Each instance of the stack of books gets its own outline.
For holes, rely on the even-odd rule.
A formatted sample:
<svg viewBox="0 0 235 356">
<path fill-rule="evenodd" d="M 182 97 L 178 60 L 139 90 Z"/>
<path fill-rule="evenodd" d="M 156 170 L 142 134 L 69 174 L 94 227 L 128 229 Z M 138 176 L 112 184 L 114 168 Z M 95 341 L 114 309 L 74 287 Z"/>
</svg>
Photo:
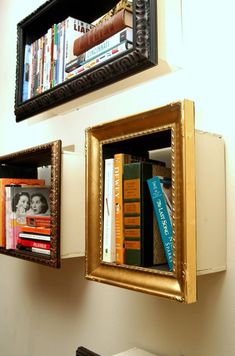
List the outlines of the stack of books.
<svg viewBox="0 0 235 356">
<path fill-rule="evenodd" d="M 25 251 L 29 251 L 45 255 L 50 255 L 50 250 L 51 244 L 50 246 L 51 232 L 51 216 L 44 216 L 36 215 L 34 216 L 26 216 L 26 225 L 22 226 L 18 235 L 17 242 L 17 249 Z"/>
<path fill-rule="evenodd" d="M 45 179 L 31 178 L 0 178 L 0 188 L 1 192 L 0 199 L 1 212 L 0 217 L 0 228 L 1 234 L 0 243 L 0 247 L 4 247 L 8 250 L 14 250 L 18 249 L 35 253 L 39 253 L 45 255 L 50 255 L 50 236 L 51 232 L 50 199 L 50 186 L 45 184 Z"/>
<path fill-rule="evenodd" d="M 116 153 L 113 158 L 104 159 L 104 181 L 103 230 L 103 261 L 119 264 L 125 264 L 146 267 L 153 267 L 162 265 L 167 266 L 170 272 L 173 268 L 172 243 L 172 208 L 171 185 L 171 169 L 165 166 L 164 162 L 154 161 L 144 157 L 134 157 L 128 154 L 122 153 Z"/>
</svg>

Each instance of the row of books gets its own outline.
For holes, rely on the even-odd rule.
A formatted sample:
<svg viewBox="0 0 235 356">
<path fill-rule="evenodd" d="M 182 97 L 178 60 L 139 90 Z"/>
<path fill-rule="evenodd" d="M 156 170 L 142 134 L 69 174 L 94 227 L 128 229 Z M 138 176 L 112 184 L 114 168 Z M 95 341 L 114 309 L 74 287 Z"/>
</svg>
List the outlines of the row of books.
<svg viewBox="0 0 235 356">
<path fill-rule="evenodd" d="M 22 100 L 24 101 L 33 97 L 63 82 L 65 78 L 65 64 L 73 58 L 73 43 L 75 39 L 91 29 L 92 25 L 81 21 L 71 17 L 69 17 L 59 23 L 54 25 L 48 29 L 46 33 L 38 39 L 31 43 L 25 45 L 23 84 L 23 95 Z"/>
<path fill-rule="evenodd" d="M 14 250 L 18 249 L 44 255 L 50 255 L 50 237 L 51 231 L 50 226 L 51 222 L 50 211 L 50 187 L 45 184 L 45 179 L 31 178 L 0 178 L 0 204 L 1 208 L 0 221 L 0 247 L 4 247 L 8 250 Z"/>
<path fill-rule="evenodd" d="M 146 267 L 152 267 L 162 265 L 168 265 L 168 270 L 171 271 L 173 267 L 172 246 L 172 212 L 171 189 L 171 169 L 165 166 L 162 162 L 150 160 L 145 157 L 134 157 L 128 154 L 120 153 L 116 153 L 114 157 L 105 159 L 104 164 L 104 174 L 103 239 L 103 261 Z"/>
<path fill-rule="evenodd" d="M 128 50 L 132 47 L 133 37 L 132 29 L 133 25 L 132 13 L 126 9 L 129 0 L 121 0 L 112 11 L 108 12 L 96 25 L 92 24 L 70 17 L 49 28 L 46 33 L 34 42 L 25 45 L 24 60 L 23 89 L 22 100 L 25 101 L 55 86 L 76 75 L 82 74 L 87 70 L 104 62 Z M 91 36 L 87 37 L 88 32 L 91 32 Z M 78 41 L 83 38 L 81 43 Z"/>
</svg>

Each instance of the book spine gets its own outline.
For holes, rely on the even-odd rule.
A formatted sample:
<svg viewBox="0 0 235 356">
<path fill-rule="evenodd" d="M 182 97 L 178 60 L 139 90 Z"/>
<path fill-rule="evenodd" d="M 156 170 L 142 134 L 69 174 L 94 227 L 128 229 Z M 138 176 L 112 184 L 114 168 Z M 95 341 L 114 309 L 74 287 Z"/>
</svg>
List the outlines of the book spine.
<svg viewBox="0 0 235 356">
<path fill-rule="evenodd" d="M 49 28 L 46 34 L 45 49 L 44 68 L 44 91 L 50 89 L 50 80 L 51 62 L 51 46 L 52 34 L 52 30 L 53 29 Z"/>
<path fill-rule="evenodd" d="M 26 216 L 26 221 L 27 225 L 33 227 L 37 227 L 50 228 L 51 221 L 51 217 L 49 216 L 42 216 L 32 215 L 30 216 Z"/>
<path fill-rule="evenodd" d="M 114 189 L 114 159 L 110 158 L 105 160 L 105 167 L 104 190 L 104 200 L 103 198 L 104 204 L 103 209 L 104 213 L 103 234 L 103 261 L 108 262 L 115 262 L 116 258 L 115 235 L 115 212 Z"/>
<path fill-rule="evenodd" d="M 92 47 L 97 45 L 108 38 L 113 35 L 127 26 L 125 19 L 126 10 L 121 10 L 113 16 L 106 21 L 96 26 L 83 36 L 78 38 L 74 41 L 73 49 L 73 53 L 76 57 L 85 52 Z M 131 16 L 132 18 L 132 14 L 130 12 Z M 132 27 L 132 25 L 129 26 Z"/>
<path fill-rule="evenodd" d="M 20 232 L 18 236 L 19 238 L 35 240 L 50 241 L 50 236 L 48 235 L 44 235 L 34 234 L 32 233 Z"/>
<path fill-rule="evenodd" d="M 26 232 L 36 234 L 50 235 L 51 234 L 51 230 L 50 228 L 40 227 L 34 227 L 26 225 L 24 226 L 23 226 L 21 230 L 22 232 Z M 27 223 L 27 219 L 26 217 L 26 221 Z"/>
<path fill-rule="evenodd" d="M 123 176 L 124 158 L 124 154 L 120 153 L 116 153 L 114 156 L 114 189 L 115 211 L 115 233 L 116 255 L 116 264 L 124 264 L 124 236 L 123 213 Z"/>
<path fill-rule="evenodd" d="M 45 36 L 42 36 L 40 39 L 40 60 L 39 77 L 39 89 L 38 93 L 42 93 L 43 91 L 43 79 L 44 69 L 43 71 L 44 65 L 44 56 L 45 44 L 44 42 Z"/>
<path fill-rule="evenodd" d="M 17 247 L 21 250 L 37 253 L 45 255 L 50 255 L 50 250 L 38 248 L 33 247 L 29 247 L 20 245 Z"/>
<path fill-rule="evenodd" d="M 116 5 L 100 18 L 95 21 L 95 25 L 97 25 L 105 21 L 110 18 L 118 12 L 123 9 L 126 9 L 132 12 L 133 9 L 132 0 L 120 0 Z"/>
<path fill-rule="evenodd" d="M 173 268 L 172 240 L 173 234 L 171 218 L 168 210 L 164 193 L 162 187 L 163 180 L 158 177 L 157 175 L 152 178 L 147 180 L 148 185 L 153 205 L 155 216 L 157 220 L 166 256 L 170 272 Z"/>
<path fill-rule="evenodd" d="M 63 21 L 58 25 L 59 31 L 59 37 L 58 58 L 59 62 L 58 67 L 58 84 L 62 83 L 64 79 L 64 47 L 65 29 L 65 21 Z"/>
<path fill-rule="evenodd" d="M 125 255 L 125 264 L 141 266 L 141 209 L 142 209 L 141 202 L 141 167 L 140 163 L 131 163 L 129 164 L 124 164 L 123 189 L 123 198 L 124 202 L 123 204 L 124 226 Z"/>
<path fill-rule="evenodd" d="M 23 90 L 22 101 L 28 100 L 30 98 L 29 95 L 29 77 L 30 73 L 31 57 L 31 46 L 30 44 L 26 44 L 25 47 L 24 61 L 24 65 L 23 84 Z"/>
<path fill-rule="evenodd" d="M 55 24 L 53 26 L 53 44 L 52 42 L 53 49 L 52 66 L 52 82 L 51 86 L 54 87 L 58 82 L 57 75 L 57 71 L 58 53 L 58 26 L 59 25 Z"/>
<path fill-rule="evenodd" d="M 102 63 L 112 59 L 120 54 L 125 52 L 131 48 L 132 44 L 127 41 L 126 41 L 102 54 L 100 56 L 96 57 L 93 59 L 80 66 L 69 73 L 65 73 L 65 80 L 67 80 L 71 78 L 76 75 L 80 75 L 84 73 L 86 71 L 92 68 L 97 66 Z"/>
<path fill-rule="evenodd" d="M 5 232 L 6 246 L 5 244 L 6 249 L 12 249 L 13 247 L 13 232 L 11 224 L 12 212 L 11 207 L 12 191 L 12 187 L 8 186 L 10 187 L 5 187 L 5 229 L 4 234 Z"/>
<path fill-rule="evenodd" d="M 67 63 L 76 58 L 73 52 L 73 44 L 75 40 L 75 39 L 79 38 L 83 36 L 93 27 L 92 25 L 73 18 L 72 17 L 68 17 L 65 21 L 65 34 L 64 55 L 64 69 L 63 69 L 65 72 L 65 67 Z"/>
<path fill-rule="evenodd" d="M 50 250 L 50 243 L 46 242 L 41 242 L 40 240 L 40 242 L 32 240 L 26 240 L 19 237 L 17 240 L 17 248 L 20 244 L 21 246 L 30 247 L 39 248 L 43 249 Z"/>
<path fill-rule="evenodd" d="M 116 46 L 121 44 L 122 42 L 127 41 L 131 43 L 133 42 L 133 29 L 132 29 L 128 27 L 123 30 L 120 31 L 104 41 L 96 46 L 93 47 L 73 60 L 66 64 L 66 68 L 65 69 L 67 73 L 68 73 L 82 65 L 86 62 L 95 58 L 106 52 Z"/>
</svg>

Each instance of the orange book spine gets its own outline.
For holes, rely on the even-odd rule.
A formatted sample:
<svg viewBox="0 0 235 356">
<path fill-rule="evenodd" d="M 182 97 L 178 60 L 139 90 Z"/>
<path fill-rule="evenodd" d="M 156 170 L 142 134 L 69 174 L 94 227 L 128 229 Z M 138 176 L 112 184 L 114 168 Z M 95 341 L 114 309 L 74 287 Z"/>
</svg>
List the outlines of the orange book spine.
<svg viewBox="0 0 235 356">
<path fill-rule="evenodd" d="M 133 17 L 132 13 L 124 9 L 123 9 L 105 21 L 96 26 L 82 36 L 78 38 L 74 41 L 73 52 L 75 56 L 82 54 L 90 48 L 95 46 L 102 42 L 116 33 L 126 27 L 132 27 Z"/>
<path fill-rule="evenodd" d="M 36 234 L 49 235 L 51 234 L 51 230 L 50 228 L 42 227 L 34 227 L 26 225 L 21 228 L 22 233 L 23 232 L 26 232 Z"/>
<path fill-rule="evenodd" d="M 116 252 L 116 264 L 124 264 L 124 254 L 125 250 L 124 245 L 124 235 L 123 212 L 123 166 L 124 156 L 121 152 L 114 155 L 114 181 L 115 203 L 115 230 Z"/>
</svg>

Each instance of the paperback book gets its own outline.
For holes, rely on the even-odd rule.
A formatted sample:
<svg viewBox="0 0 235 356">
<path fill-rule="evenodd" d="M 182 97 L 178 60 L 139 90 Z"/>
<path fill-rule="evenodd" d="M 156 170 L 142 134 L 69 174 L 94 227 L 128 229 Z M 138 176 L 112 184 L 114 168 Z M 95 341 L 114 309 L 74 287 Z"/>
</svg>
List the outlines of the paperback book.
<svg viewBox="0 0 235 356">
<path fill-rule="evenodd" d="M 21 230 L 22 226 L 26 225 L 26 215 L 50 215 L 50 203 L 49 196 L 50 188 L 43 186 L 39 187 L 33 186 L 21 186 L 11 185 L 6 187 L 5 186 L 6 200 L 6 213 L 5 217 L 6 225 L 6 249 L 15 249 L 17 244 L 17 239 Z"/>
<path fill-rule="evenodd" d="M 162 239 L 166 257 L 168 264 L 169 270 L 172 271 L 173 267 L 173 262 L 172 241 L 173 235 L 172 224 L 172 220 L 171 189 L 171 180 L 161 177 L 155 176 L 152 178 L 147 180 L 148 185 L 153 205 L 155 215 L 158 225 Z"/>
</svg>

